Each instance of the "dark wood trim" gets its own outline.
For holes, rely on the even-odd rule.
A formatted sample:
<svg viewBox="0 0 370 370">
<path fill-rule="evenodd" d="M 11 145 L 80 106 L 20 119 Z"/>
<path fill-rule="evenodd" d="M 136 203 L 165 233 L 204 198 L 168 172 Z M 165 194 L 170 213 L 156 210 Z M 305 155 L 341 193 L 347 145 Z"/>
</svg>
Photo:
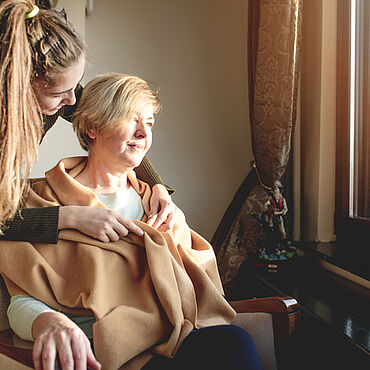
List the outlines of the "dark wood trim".
<svg viewBox="0 0 370 370">
<path fill-rule="evenodd" d="M 350 5 L 348 0 L 338 0 L 338 21 L 337 44 L 337 96 L 336 103 L 337 109 L 336 114 L 337 118 L 336 151 L 337 162 L 336 163 L 336 212 L 335 216 L 336 226 L 342 217 L 348 216 L 349 198 L 349 145 L 350 101 L 349 91 L 350 83 L 350 55 L 349 51 L 350 43 L 350 34 L 349 30 L 350 20 Z"/>
<path fill-rule="evenodd" d="M 370 63 L 369 57 L 370 51 L 369 43 L 370 45 L 370 2 L 367 0 L 362 0 L 358 11 L 361 24 L 359 31 L 359 36 L 361 52 L 359 58 L 358 81 L 360 85 L 361 102 L 359 105 L 360 117 L 358 127 L 358 162 L 357 166 L 358 174 L 358 190 L 356 203 L 357 207 L 355 214 L 370 218 L 370 186 L 369 182 L 370 176 L 370 159 L 369 155 L 370 145 L 370 97 L 369 93 Z"/>
<path fill-rule="evenodd" d="M 349 160 L 350 116 L 350 16 L 351 18 L 350 3 L 348 0 L 338 0 L 338 14 L 337 51 L 337 98 L 336 102 L 337 108 L 336 114 L 337 118 L 336 151 L 336 181 L 335 214 L 335 232 L 337 240 L 337 245 L 341 248 L 355 248 L 359 258 L 363 258 L 362 253 L 368 254 L 368 249 L 367 245 L 370 231 L 370 219 L 358 217 L 353 217 L 349 215 L 349 187 L 350 169 Z"/>
</svg>

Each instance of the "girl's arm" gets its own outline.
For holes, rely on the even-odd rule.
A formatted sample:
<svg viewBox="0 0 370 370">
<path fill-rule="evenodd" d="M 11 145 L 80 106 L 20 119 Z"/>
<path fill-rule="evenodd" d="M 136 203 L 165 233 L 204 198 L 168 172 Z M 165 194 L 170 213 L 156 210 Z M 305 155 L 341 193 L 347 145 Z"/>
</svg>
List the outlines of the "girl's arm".
<svg viewBox="0 0 370 370">
<path fill-rule="evenodd" d="M 149 159 L 145 156 L 140 165 L 136 168 L 135 167 L 135 171 L 137 178 L 149 184 L 152 189 L 156 184 L 161 185 L 166 188 L 169 194 L 173 194 L 174 190 L 173 188 L 166 185 L 164 183 L 160 176 L 153 166 Z"/>
<path fill-rule="evenodd" d="M 0 238 L 0 240 L 23 241 L 56 244 L 58 240 L 59 207 L 44 207 L 46 208 L 23 209 L 19 209 L 17 213 L 13 219 L 6 222 L 5 226 L 2 230 L 3 234 Z"/>
<path fill-rule="evenodd" d="M 40 208 L 20 209 L 15 218 L 11 221 L 7 222 L 0 240 L 22 241 L 55 244 L 58 242 L 58 232 L 62 229 L 76 229 L 86 234 L 104 242 L 115 241 L 131 232 L 141 237 L 143 236 L 143 231 L 131 221 L 111 210 L 103 208 L 76 206 L 62 206 L 60 207 L 48 207 Z"/>
</svg>

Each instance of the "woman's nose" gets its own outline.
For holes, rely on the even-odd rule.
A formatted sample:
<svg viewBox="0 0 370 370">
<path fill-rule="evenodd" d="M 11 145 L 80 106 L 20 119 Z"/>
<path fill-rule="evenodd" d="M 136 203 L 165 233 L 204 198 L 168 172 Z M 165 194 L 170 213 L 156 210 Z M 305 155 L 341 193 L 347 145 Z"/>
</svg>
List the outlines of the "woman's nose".
<svg viewBox="0 0 370 370">
<path fill-rule="evenodd" d="M 63 101 L 65 105 L 74 105 L 76 103 L 76 99 L 74 90 L 70 90 L 72 91 L 69 91 Z"/>
<path fill-rule="evenodd" d="M 136 137 L 143 138 L 147 137 L 148 135 L 148 130 L 150 130 L 150 128 L 142 121 L 144 120 L 139 120 L 137 124 L 136 132 L 135 133 Z"/>
</svg>

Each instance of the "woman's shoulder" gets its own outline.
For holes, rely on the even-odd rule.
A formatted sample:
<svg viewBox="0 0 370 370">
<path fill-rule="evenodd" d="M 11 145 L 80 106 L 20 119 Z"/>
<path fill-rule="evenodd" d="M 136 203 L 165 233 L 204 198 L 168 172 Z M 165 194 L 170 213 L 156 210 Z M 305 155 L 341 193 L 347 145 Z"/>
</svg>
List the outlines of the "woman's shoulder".
<svg viewBox="0 0 370 370">
<path fill-rule="evenodd" d="M 48 184 L 45 178 L 33 178 L 29 180 L 29 190 L 25 198 L 24 205 L 25 208 L 32 208 L 49 207 L 61 205 L 55 193 Z"/>
</svg>

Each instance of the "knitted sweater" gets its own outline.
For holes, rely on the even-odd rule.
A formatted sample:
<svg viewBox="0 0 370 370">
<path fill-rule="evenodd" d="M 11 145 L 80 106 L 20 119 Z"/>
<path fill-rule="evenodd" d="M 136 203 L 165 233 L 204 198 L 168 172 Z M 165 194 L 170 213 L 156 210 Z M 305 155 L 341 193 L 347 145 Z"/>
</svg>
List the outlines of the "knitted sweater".
<svg viewBox="0 0 370 370">
<path fill-rule="evenodd" d="M 0 236 L 0 240 L 24 241 L 46 243 L 56 244 L 58 240 L 59 207 L 43 207 L 45 208 L 25 209 L 20 209 L 12 220 L 6 222 L 6 226 L 2 231 L 4 235 Z M 46 133 L 56 122 L 60 116 L 71 122 L 72 118 L 82 94 L 83 87 L 79 85 L 75 89 L 76 99 L 76 103 L 72 106 L 64 106 L 52 116 L 44 116 L 44 127 L 43 138 Z M 165 184 L 146 156 L 143 161 L 135 171 L 138 178 L 147 183 L 152 187 L 156 184 Z M 171 187 L 165 186 L 170 194 L 174 191 Z"/>
</svg>

